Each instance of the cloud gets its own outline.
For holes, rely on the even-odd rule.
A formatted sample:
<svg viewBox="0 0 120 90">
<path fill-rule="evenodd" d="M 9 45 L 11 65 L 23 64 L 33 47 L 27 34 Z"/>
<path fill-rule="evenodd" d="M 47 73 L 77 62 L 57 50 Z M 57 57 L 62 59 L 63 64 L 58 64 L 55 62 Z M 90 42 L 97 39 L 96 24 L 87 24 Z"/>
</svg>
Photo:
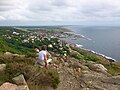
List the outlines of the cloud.
<svg viewBox="0 0 120 90">
<path fill-rule="evenodd" d="M 105 22 L 103 21 L 112 22 L 120 22 L 120 4 L 119 6 L 120 0 L 83 0 L 9 0 L 0 0 L 0 20 L 4 21 L 2 22 L 9 21 L 18 21 L 30 23 L 28 22 L 32 21 L 38 23 L 38 24 L 44 22 L 53 23 L 73 23 L 92 22 Z"/>
<path fill-rule="evenodd" d="M 0 20 L 5 20 L 5 18 L 1 16 L 0 15 Z"/>
</svg>

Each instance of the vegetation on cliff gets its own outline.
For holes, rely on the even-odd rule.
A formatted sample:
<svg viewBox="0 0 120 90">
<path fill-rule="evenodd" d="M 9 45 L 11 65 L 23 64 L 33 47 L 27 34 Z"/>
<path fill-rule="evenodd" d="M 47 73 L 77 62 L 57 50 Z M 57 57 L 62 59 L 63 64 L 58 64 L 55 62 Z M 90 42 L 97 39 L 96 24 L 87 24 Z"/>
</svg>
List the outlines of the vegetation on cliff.
<svg viewBox="0 0 120 90">
<path fill-rule="evenodd" d="M 108 70 L 107 72 L 111 75 L 109 76 L 115 75 L 119 75 L 120 73 L 120 63 L 118 62 L 111 62 L 105 58 L 96 54 L 94 54 L 91 52 L 71 46 L 70 44 L 63 41 L 61 41 L 56 37 L 54 36 L 58 36 L 59 37 L 63 32 L 62 33 L 60 32 L 56 34 L 52 28 L 50 28 L 50 30 L 47 28 L 47 33 L 42 31 L 40 35 L 40 29 L 35 32 L 33 32 L 33 30 L 28 31 L 28 29 L 26 30 L 17 29 L 10 27 L 4 27 L 0 28 L 0 64 L 6 64 L 6 67 L 5 72 L 3 72 L 0 76 L 0 85 L 3 83 L 7 81 L 12 82 L 12 78 L 21 74 L 23 74 L 24 75 L 27 82 L 31 89 L 31 90 L 35 90 L 35 88 L 43 88 L 43 90 L 51 87 L 54 88 L 60 88 L 58 84 L 62 85 L 63 81 L 62 75 L 65 74 L 70 77 L 74 76 L 74 79 L 80 80 L 82 82 L 80 78 L 81 77 L 85 75 L 82 72 L 82 70 L 86 69 L 91 72 L 90 69 L 93 68 L 91 62 L 97 64 L 102 64 Z M 38 67 L 34 65 L 35 61 L 35 57 L 34 48 L 40 48 L 40 46 L 45 45 L 49 46 L 51 43 L 52 47 L 48 47 L 48 53 L 49 51 L 52 56 L 53 63 L 52 61 L 52 63 L 47 70 L 43 68 L 38 68 Z M 5 52 L 12 52 L 6 54 Z M 53 37 L 51 38 L 50 36 L 52 35 Z M 53 30 L 52 32 L 50 31 L 52 29 Z M 66 79 L 69 79 L 67 76 Z M 96 72 L 93 73 L 97 74 Z M 39 31 L 39 35 L 38 33 Z"/>
</svg>

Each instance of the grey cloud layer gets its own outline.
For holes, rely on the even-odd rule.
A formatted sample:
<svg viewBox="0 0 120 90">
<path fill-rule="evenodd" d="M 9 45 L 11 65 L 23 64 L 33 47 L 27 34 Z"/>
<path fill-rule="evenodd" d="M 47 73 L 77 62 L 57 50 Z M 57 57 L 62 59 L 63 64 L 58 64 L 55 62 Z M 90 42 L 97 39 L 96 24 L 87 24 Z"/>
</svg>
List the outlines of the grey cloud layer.
<svg viewBox="0 0 120 90">
<path fill-rule="evenodd" d="M 44 22 L 42 21 L 49 22 L 68 22 L 75 23 L 73 22 L 91 21 L 102 21 L 107 20 L 105 21 L 114 20 L 112 21 L 120 20 L 120 0 L 83 0 L 0 0 L 0 20 L 4 20 L 3 21 L 7 20 L 11 21 L 9 20 L 30 21 L 35 21 Z"/>
</svg>

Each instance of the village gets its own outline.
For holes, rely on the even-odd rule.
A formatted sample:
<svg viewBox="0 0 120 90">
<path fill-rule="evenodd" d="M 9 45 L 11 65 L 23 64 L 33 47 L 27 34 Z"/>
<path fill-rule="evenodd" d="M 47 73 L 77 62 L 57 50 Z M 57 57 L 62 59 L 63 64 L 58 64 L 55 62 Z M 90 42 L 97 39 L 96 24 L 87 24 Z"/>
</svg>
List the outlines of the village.
<svg viewBox="0 0 120 90">
<path fill-rule="evenodd" d="M 28 43 L 32 41 L 33 44 L 35 41 L 35 40 L 39 40 L 40 41 L 46 39 L 50 40 L 52 38 L 70 38 L 71 37 L 76 38 L 80 38 L 80 35 L 77 35 L 65 32 L 61 32 L 53 30 L 43 30 L 39 29 L 41 30 L 35 31 L 34 30 L 30 31 L 28 30 L 27 32 L 27 30 L 23 32 L 21 29 L 21 31 L 19 30 L 20 31 L 14 30 L 6 30 L 5 33 L 1 33 L 2 36 L 7 39 L 11 39 L 16 37 L 16 40 L 20 40 L 21 39 L 23 43 L 29 42 Z"/>
<path fill-rule="evenodd" d="M 27 54 L 31 52 L 31 54 L 34 53 L 34 48 L 39 48 L 39 50 L 42 45 L 46 45 L 48 47 L 48 51 L 50 51 L 52 53 L 57 53 L 59 55 L 63 55 L 67 56 L 69 54 L 71 45 L 73 47 L 77 46 L 73 43 L 69 43 L 63 40 L 60 39 L 63 38 L 73 38 L 71 37 L 75 38 L 79 38 L 78 36 L 70 33 L 63 32 L 63 31 L 47 30 L 40 30 L 42 29 L 37 30 L 33 31 L 35 30 L 29 30 L 31 31 L 27 30 L 26 31 L 24 30 L 15 29 L 11 30 L 6 30 L 2 31 L 1 29 L 1 33 L 0 33 L 2 37 L 3 37 L 6 42 L 8 46 L 14 48 L 20 52 L 22 52 L 22 54 Z M 16 52 L 8 50 L 4 51 L 5 52 L 7 51 L 11 52 L 16 53 L 17 51 Z"/>
</svg>

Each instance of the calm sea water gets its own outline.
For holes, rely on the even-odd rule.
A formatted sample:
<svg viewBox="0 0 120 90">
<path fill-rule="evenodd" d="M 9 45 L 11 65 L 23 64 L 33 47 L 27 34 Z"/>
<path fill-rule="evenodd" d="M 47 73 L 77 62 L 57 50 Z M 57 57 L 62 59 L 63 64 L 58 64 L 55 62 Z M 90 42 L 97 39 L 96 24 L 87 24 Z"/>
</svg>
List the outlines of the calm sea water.
<svg viewBox="0 0 120 90">
<path fill-rule="evenodd" d="M 74 40 L 70 38 L 66 39 L 67 41 L 78 44 L 83 45 L 82 47 L 86 49 L 92 50 L 98 53 L 100 53 L 112 58 L 113 58 L 117 61 L 120 61 L 120 27 L 102 26 L 97 27 L 99 26 L 67 26 L 69 27 L 65 27 L 71 29 L 73 32 L 72 33 L 80 34 L 85 36 L 85 38 L 81 38 Z"/>
</svg>

